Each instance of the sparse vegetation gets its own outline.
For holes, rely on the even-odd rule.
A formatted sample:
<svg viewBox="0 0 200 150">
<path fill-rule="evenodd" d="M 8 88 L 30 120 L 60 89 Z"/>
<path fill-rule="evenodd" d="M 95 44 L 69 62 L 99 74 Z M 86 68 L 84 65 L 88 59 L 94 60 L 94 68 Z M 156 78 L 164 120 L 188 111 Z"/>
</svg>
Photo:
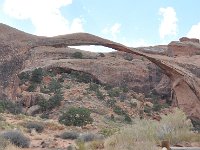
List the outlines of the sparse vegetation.
<svg viewBox="0 0 200 150">
<path fill-rule="evenodd" d="M 78 82 L 89 83 L 93 80 L 91 75 L 83 72 L 73 71 L 72 71 L 70 75 L 71 75 L 71 78 L 76 80 Z"/>
<path fill-rule="evenodd" d="M 31 81 L 35 83 L 41 83 L 41 82 L 43 78 L 43 72 L 42 68 L 35 68 L 37 69 L 33 70 L 31 78 Z"/>
<path fill-rule="evenodd" d="M 125 60 L 132 61 L 133 59 L 133 58 L 132 54 L 125 53 L 124 58 Z"/>
<path fill-rule="evenodd" d="M 28 131 L 31 132 L 31 129 L 35 129 L 35 131 L 37 131 L 39 133 L 43 132 L 44 128 L 44 124 L 43 124 L 39 122 L 31 122 L 33 121 L 25 123 L 25 127 L 30 130 Z"/>
<path fill-rule="evenodd" d="M 55 93 L 60 92 L 62 86 L 59 81 L 58 81 L 54 79 L 50 81 L 52 82 L 49 83 L 48 89 L 51 91 L 49 92 L 54 92 Z"/>
<path fill-rule="evenodd" d="M 106 103 L 108 107 L 114 108 L 113 107 L 115 106 L 116 100 L 114 99 L 108 99 Z"/>
<path fill-rule="evenodd" d="M 48 111 L 49 109 L 49 111 L 55 108 L 56 107 L 60 106 L 60 104 L 63 99 L 63 97 L 61 93 L 57 93 L 51 97 L 49 98 L 51 99 L 47 100 L 41 97 L 38 101 L 38 105 L 40 106 L 43 111 Z"/>
<path fill-rule="evenodd" d="M 32 92 L 34 92 L 37 87 L 37 84 L 35 83 L 31 83 L 27 89 L 27 91 Z"/>
<path fill-rule="evenodd" d="M 124 115 L 125 114 L 124 110 L 120 107 L 118 106 L 114 106 L 113 110 L 116 114 L 120 115 Z"/>
<path fill-rule="evenodd" d="M 104 139 L 104 136 L 100 134 L 88 133 L 83 133 L 85 134 L 81 134 L 77 140 L 80 141 L 84 142 L 88 142 L 96 140 L 100 140 Z"/>
<path fill-rule="evenodd" d="M 12 102 L 13 101 L 7 100 L 0 100 L 0 112 L 2 112 L 6 111 L 13 114 L 18 114 L 22 112 L 22 108 L 20 104 Z"/>
<path fill-rule="evenodd" d="M 108 92 L 109 96 L 112 97 L 119 97 L 120 95 L 120 89 L 118 88 L 112 88 L 114 89 L 110 89 Z"/>
<path fill-rule="evenodd" d="M 73 58 L 78 59 L 82 59 L 83 58 L 83 54 L 80 52 L 74 52 L 72 55 Z"/>
<path fill-rule="evenodd" d="M 169 140 L 171 145 L 174 145 L 180 142 L 196 141 L 194 140 L 200 141 L 200 137 L 198 140 L 199 135 L 196 134 L 191 131 L 191 122 L 187 120 L 185 114 L 181 111 L 177 109 L 173 113 L 166 116 L 162 116 L 162 121 L 158 122 L 151 120 L 142 119 L 142 120 L 137 119 L 134 124 L 127 127 L 122 128 L 117 134 L 115 134 L 107 139 L 105 143 L 105 148 L 109 150 L 114 150 L 125 149 L 123 150 L 133 149 L 137 148 L 137 150 L 144 150 L 148 149 L 150 150 L 154 150 L 156 149 L 156 145 L 160 143 L 161 140 Z"/>
<path fill-rule="evenodd" d="M 105 137 L 109 137 L 113 135 L 120 130 L 118 129 L 120 128 L 104 128 L 100 130 L 99 133 L 103 135 Z"/>
<path fill-rule="evenodd" d="M 8 140 L 13 144 L 19 147 L 24 148 L 28 148 L 30 144 L 30 139 L 24 136 L 21 132 L 17 131 L 6 131 L 1 134 L 1 135 L 3 138 Z"/>
<path fill-rule="evenodd" d="M 59 122 L 67 126 L 72 126 L 70 125 L 77 126 L 83 126 L 87 124 L 89 124 L 93 122 L 93 120 L 90 116 L 90 110 L 88 109 L 83 107 L 79 108 L 71 107 L 73 108 L 71 108 L 67 111 L 62 113 L 62 114 L 59 118 Z"/>
<path fill-rule="evenodd" d="M 73 140 L 78 138 L 79 137 L 79 133 L 73 131 L 69 131 L 67 132 L 63 132 L 59 137 L 63 139 L 69 139 Z"/>
</svg>

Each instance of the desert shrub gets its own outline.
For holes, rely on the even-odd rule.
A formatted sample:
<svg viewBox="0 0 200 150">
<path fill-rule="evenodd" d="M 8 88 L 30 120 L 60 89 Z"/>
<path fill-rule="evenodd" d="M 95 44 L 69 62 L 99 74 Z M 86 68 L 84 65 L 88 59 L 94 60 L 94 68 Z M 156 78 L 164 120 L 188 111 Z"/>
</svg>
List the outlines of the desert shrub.
<svg viewBox="0 0 200 150">
<path fill-rule="evenodd" d="M 127 114 L 124 114 L 124 121 L 127 123 L 131 123 L 132 121 L 131 117 Z"/>
<path fill-rule="evenodd" d="M 80 52 L 74 52 L 72 55 L 72 57 L 78 59 L 82 59 L 83 58 L 83 54 Z"/>
<path fill-rule="evenodd" d="M 20 80 L 20 84 L 26 83 L 25 82 L 30 80 L 30 76 L 29 73 L 25 72 L 23 72 L 18 75 L 18 76 Z"/>
<path fill-rule="evenodd" d="M 70 75 L 72 75 L 70 76 L 76 80 L 76 81 L 85 83 L 89 83 L 93 80 L 91 75 L 87 73 L 75 71 L 72 71 Z"/>
<path fill-rule="evenodd" d="M 49 100 L 43 99 L 45 98 L 40 98 L 38 101 L 38 105 L 40 106 L 42 111 L 45 111 L 54 109 L 56 107 L 60 106 L 60 104 L 63 99 L 63 97 L 61 93 L 56 93 L 56 94 L 49 98 Z"/>
<path fill-rule="evenodd" d="M 152 110 L 155 111 L 160 111 L 162 107 L 158 102 L 157 102 L 153 104 L 153 106 Z"/>
<path fill-rule="evenodd" d="M 99 90 L 99 85 L 95 83 L 91 82 L 89 85 L 89 88 L 87 88 L 91 91 L 95 91 L 95 92 Z"/>
<path fill-rule="evenodd" d="M 115 106 L 116 100 L 114 99 L 108 99 L 106 103 L 107 106 L 111 108 L 113 108 Z"/>
<path fill-rule="evenodd" d="M 146 106 L 144 106 L 144 112 L 148 114 L 150 114 L 152 109 L 150 107 Z"/>
<path fill-rule="evenodd" d="M 133 59 L 133 56 L 130 54 L 126 53 L 124 56 L 124 59 L 130 61 L 134 60 Z"/>
<path fill-rule="evenodd" d="M 123 102 L 125 101 L 127 97 L 125 93 L 121 93 L 119 96 L 120 101 Z"/>
<path fill-rule="evenodd" d="M 124 115 L 125 113 L 125 112 L 122 108 L 118 106 L 114 106 L 113 110 L 116 114 L 120 115 Z"/>
<path fill-rule="evenodd" d="M 99 90 L 97 90 L 96 93 L 97 98 L 100 100 L 104 100 L 105 99 L 105 95 L 103 95 L 103 93 Z"/>
<path fill-rule="evenodd" d="M 51 80 L 51 82 L 49 84 L 48 89 L 51 91 L 49 92 L 54 92 L 55 93 L 60 91 L 60 88 L 63 86 L 56 80 L 55 79 Z"/>
<path fill-rule="evenodd" d="M 41 114 L 40 117 L 40 118 L 45 119 L 49 119 L 49 113 L 45 112 Z"/>
<path fill-rule="evenodd" d="M 19 147 L 26 148 L 28 148 L 30 144 L 30 139 L 24 136 L 21 132 L 17 131 L 5 131 L 7 132 L 3 132 L 1 135 L 3 138 L 8 140 L 13 144 Z"/>
<path fill-rule="evenodd" d="M 40 106 L 42 111 L 44 111 L 48 110 L 49 106 L 49 101 L 43 98 L 40 98 L 38 101 L 38 105 Z"/>
<path fill-rule="evenodd" d="M 96 140 L 100 140 L 104 139 L 104 136 L 100 134 L 88 133 L 84 133 L 80 135 L 77 140 L 79 141 L 88 142 Z"/>
<path fill-rule="evenodd" d="M 104 149 L 104 141 L 102 140 L 96 140 L 98 141 L 93 141 L 87 144 L 86 148 L 89 150 L 97 150 Z"/>
<path fill-rule="evenodd" d="M 93 122 L 93 120 L 90 116 L 91 113 L 89 109 L 83 107 L 79 108 L 71 107 L 73 108 L 71 108 L 67 111 L 62 113 L 62 114 L 59 118 L 59 122 L 67 126 L 73 125 L 76 126 L 83 126 L 85 125 Z"/>
<path fill-rule="evenodd" d="M 0 111 L 2 112 L 6 111 L 13 114 L 18 114 L 22 112 L 22 108 L 21 104 L 15 103 L 9 100 L 0 100 Z"/>
<path fill-rule="evenodd" d="M 120 128 L 104 128 L 100 130 L 99 133 L 105 137 L 109 137 L 113 135 L 120 130 L 118 129 Z"/>
<path fill-rule="evenodd" d="M 184 112 L 178 109 L 175 109 L 174 113 L 172 113 L 166 116 L 165 115 L 161 116 L 162 118 L 156 132 L 156 134 L 159 139 L 162 139 L 169 140 L 172 145 L 176 144 L 180 142 L 188 142 L 193 140 L 197 140 L 195 139 L 196 135 L 192 132 L 191 133 L 192 126 L 191 121 L 187 119 L 187 117 L 184 113 Z M 198 141 L 200 142 L 200 137 Z"/>
<path fill-rule="evenodd" d="M 163 140 L 167 140 L 171 142 L 169 143 L 172 145 L 178 144 L 176 143 L 183 142 L 200 141 L 199 135 L 192 132 L 191 131 L 191 122 L 186 119 L 186 115 L 180 110 L 176 109 L 173 114 L 172 112 L 166 116 L 165 115 L 161 116 L 162 118 L 160 122 L 155 121 L 146 119 L 141 119 L 143 120 L 137 119 L 135 120 L 133 125 L 128 126 L 121 128 L 121 130 L 112 136 L 107 139 L 105 143 L 105 148 L 111 150 L 117 150 L 122 149 L 127 150 L 129 149 L 146 150 L 146 149 L 153 150 L 157 148 L 155 146 Z M 144 145 L 148 145 L 148 149 L 146 146 Z"/>
<path fill-rule="evenodd" d="M 61 93 L 57 93 L 49 99 L 49 107 L 47 108 L 52 109 L 56 107 L 60 106 L 60 104 L 63 99 L 63 97 Z"/>
<path fill-rule="evenodd" d="M 41 82 L 43 78 L 43 72 L 42 68 L 35 68 L 37 69 L 33 70 L 31 78 L 31 81 L 37 83 L 41 83 Z"/>
<path fill-rule="evenodd" d="M 119 97 L 120 93 L 120 89 L 118 88 L 114 88 L 108 91 L 108 95 L 111 97 Z"/>
<path fill-rule="evenodd" d="M 69 139 L 73 140 L 78 138 L 79 137 L 79 133 L 71 131 L 67 132 L 63 132 L 59 137 L 63 139 Z"/>
<path fill-rule="evenodd" d="M 44 124 L 43 124 L 39 122 L 27 122 L 25 125 L 26 128 L 30 130 L 29 131 L 30 133 L 31 129 L 35 129 L 35 131 L 37 131 L 39 133 L 43 132 L 44 128 Z"/>
<path fill-rule="evenodd" d="M 37 84 L 35 83 L 31 83 L 27 89 L 27 91 L 32 92 L 34 92 L 37 87 Z"/>
</svg>

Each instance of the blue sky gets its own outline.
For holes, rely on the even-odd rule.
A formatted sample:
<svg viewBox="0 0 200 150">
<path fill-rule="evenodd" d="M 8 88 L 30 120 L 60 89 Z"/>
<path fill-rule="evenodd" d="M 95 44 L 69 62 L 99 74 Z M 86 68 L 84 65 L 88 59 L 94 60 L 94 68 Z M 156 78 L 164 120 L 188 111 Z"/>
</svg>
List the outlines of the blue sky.
<svg viewBox="0 0 200 150">
<path fill-rule="evenodd" d="M 126 45 L 135 47 L 162 44 L 166 44 L 173 40 L 177 40 L 181 37 L 185 36 L 197 38 L 200 38 L 200 0 L 0 0 L 0 22 L 32 34 L 47 36 L 53 36 L 63 34 L 78 32 L 87 32 L 122 43 Z"/>
</svg>

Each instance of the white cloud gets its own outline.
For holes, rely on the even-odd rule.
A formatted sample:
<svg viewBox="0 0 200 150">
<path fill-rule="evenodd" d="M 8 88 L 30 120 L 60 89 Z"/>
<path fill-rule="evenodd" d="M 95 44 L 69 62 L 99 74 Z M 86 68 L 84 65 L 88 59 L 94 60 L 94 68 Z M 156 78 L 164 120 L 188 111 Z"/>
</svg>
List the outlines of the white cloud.
<svg viewBox="0 0 200 150">
<path fill-rule="evenodd" d="M 30 19 L 35 28 L 35 34 L 37 35 L 52 36 L 69 33 L 76 32 L 82 32 L 83 30 L 82 21 L 80 18 L 76 18 L 70 23 L 61 13 L 60 8 L 71 4 L 73 0 L 19 0 L 15 1 L 11 0 L 5 0 L 3 7 L 5 13 L 14 18 L 23 20 L 28 19 Z"/>
<path fill-rule="evenodd" d="M 176 12 L 172 7 L 168 7 L 166 8 L 160 8 L 159 10 L 159 14 L 163 17 L 161 21 L 160 27 L 159 28 L 159 32 L 160 36 L 162 39 L 166 37 L 167 36 L 172 35 L 176 35 L 177 33 L 177 28 L 178 30 L 177 24 L 178 20 L 176 16 Z"/>
<path fill-rule="evenodd" d="M 192 38 L 196 38 L 200 39 L 200 22 L 197 24 L 192 26 L 187 35 L 187 37 Z"/>
<path fill-rule="evenodd" d="M 102 30 L 102 33 L 105 34 L 111 34 L 113 39 L 116 39 L 117 34 L 120 33 L 121 24 L 117 23 L 116 23 L 110 27 L 107 27 Z"/>
</svg>

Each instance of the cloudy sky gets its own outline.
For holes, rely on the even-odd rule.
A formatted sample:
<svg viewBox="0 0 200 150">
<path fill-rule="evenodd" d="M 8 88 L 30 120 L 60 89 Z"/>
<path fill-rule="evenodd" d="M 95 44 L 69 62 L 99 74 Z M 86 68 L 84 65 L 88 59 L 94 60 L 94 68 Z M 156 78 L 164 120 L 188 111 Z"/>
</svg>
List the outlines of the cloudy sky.
<svg viewBox="0 0 200 150">
<path fill-rule="evenodd" d="M 86 32 L 90 33 L 119 42 L 131 47 L 145 46 L 161 44 L 166 44 L 173 40 L 177 40 L 181 37 L 185 36 L 197 38 L 200 38 L 200 0 L 0 0 L 0 22 L 32 34 L 46 36 L 53 36 L 70 33 L 79 32 Z"/>
</svg>

